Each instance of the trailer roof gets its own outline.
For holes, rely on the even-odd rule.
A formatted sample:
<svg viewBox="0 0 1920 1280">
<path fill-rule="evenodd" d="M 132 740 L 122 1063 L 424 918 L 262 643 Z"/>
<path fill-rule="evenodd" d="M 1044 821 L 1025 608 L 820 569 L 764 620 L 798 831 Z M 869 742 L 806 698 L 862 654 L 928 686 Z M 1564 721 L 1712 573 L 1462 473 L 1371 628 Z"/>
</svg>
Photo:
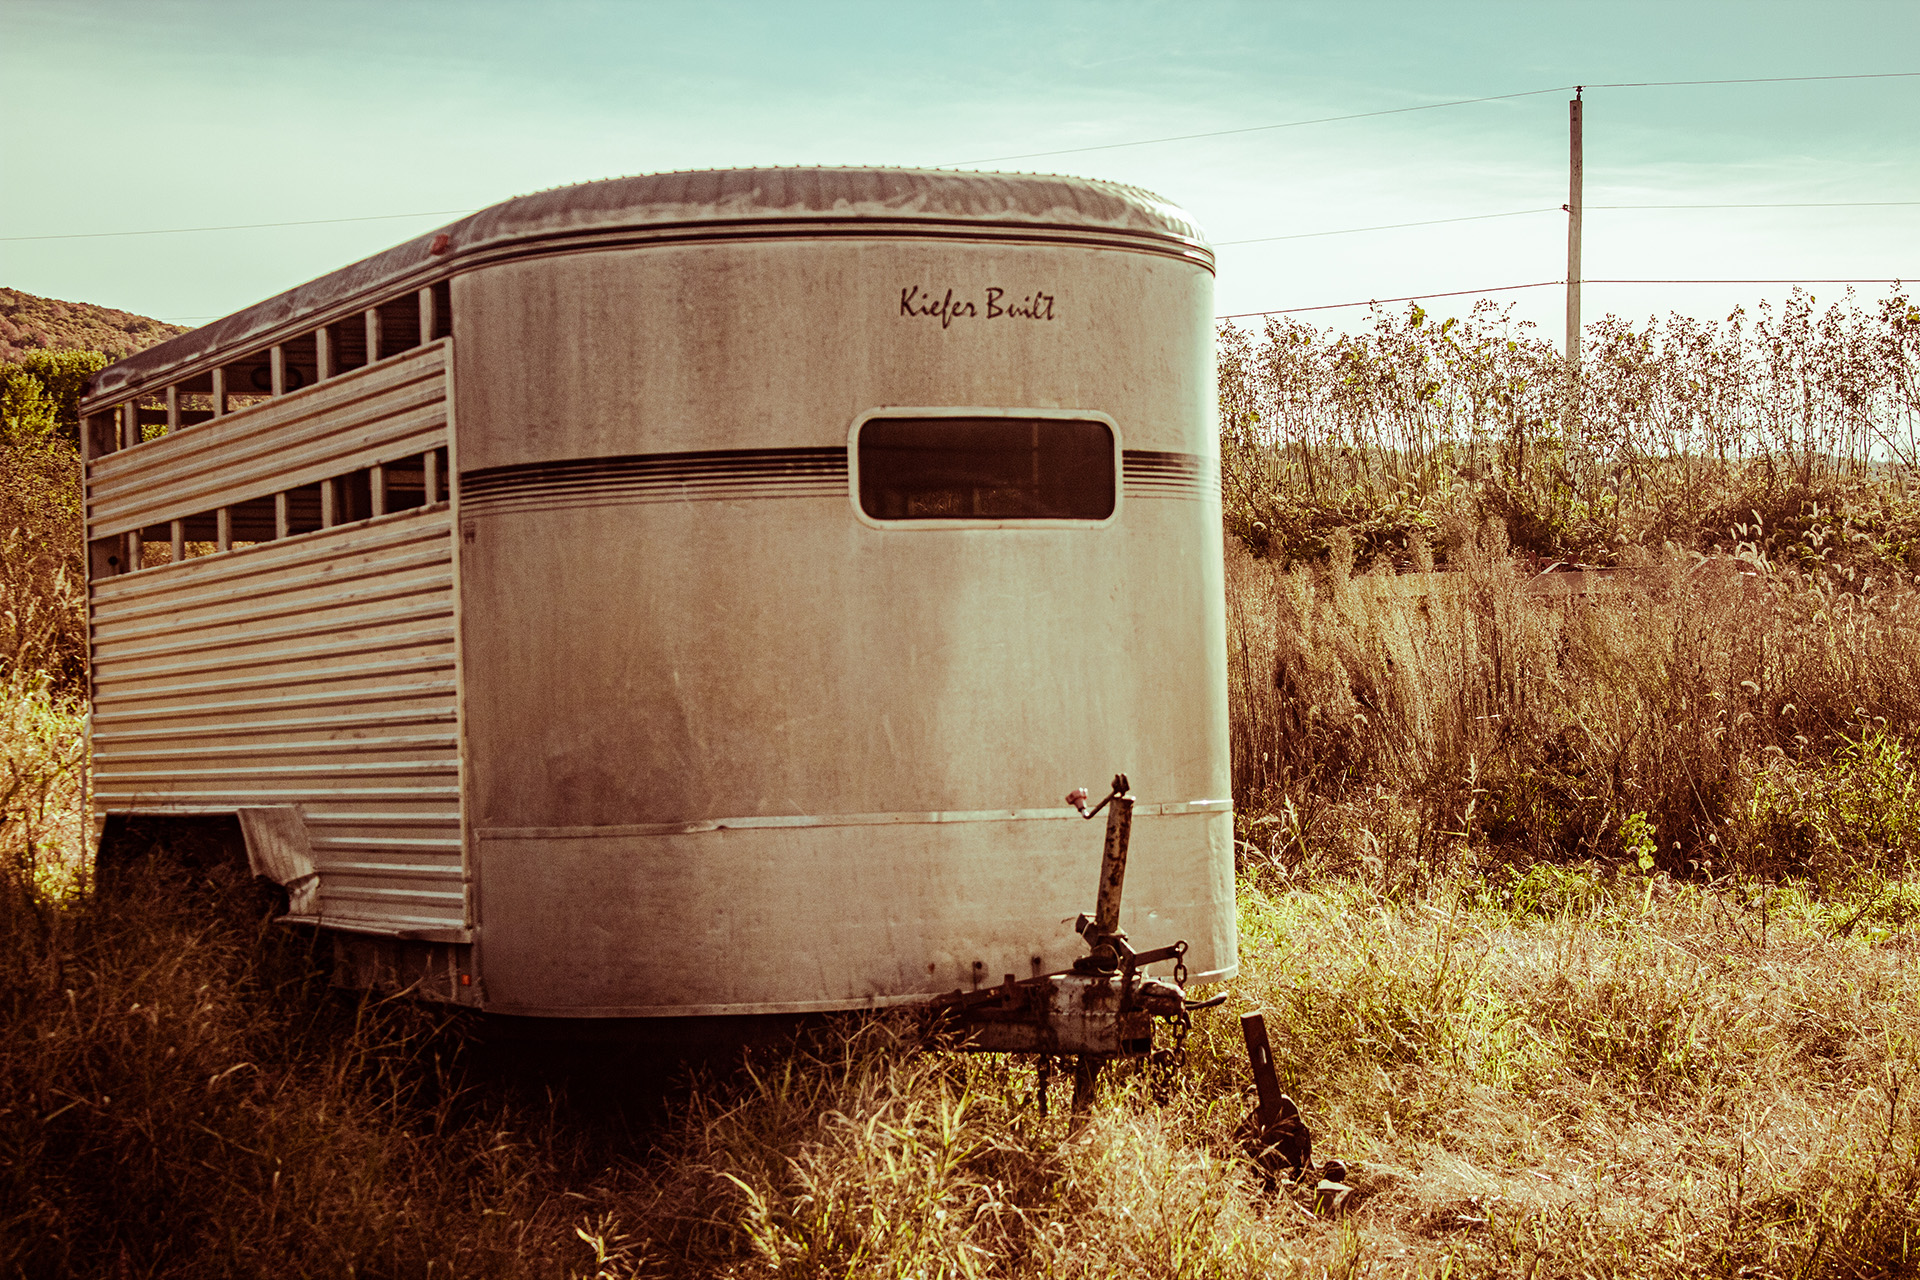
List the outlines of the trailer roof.
<svg viewBox="0 0 1920 1280">
<path fill-rule="evenodd" d="M 507 200 L 109 365 L 90 380 L 88 401 L 170 383 L 256 345 L 277 341 L 361 307 L 373 305 L 405 287 L 419 287 L 518 252 L 563 251 L 569 241 L 604 248 L 624 231 L 646 240 L 669 236 L 676 227 L 693 236 L 744 230 L 743 224 L 855 224 L 866 222 L 1017 228 L 1026 227 L 1104 233 L 1150 246 L 1184 252 L 1210 268 L 1213 260 L 1199 228 L 1184 211 L 1148 191 L 1119 184 L 1064 176 L 869 168 L 766 168 L 672 172 L 582 183 Z M 448 237 L 440 254 L 431 249 L 441 235 Z"/>
</svg>

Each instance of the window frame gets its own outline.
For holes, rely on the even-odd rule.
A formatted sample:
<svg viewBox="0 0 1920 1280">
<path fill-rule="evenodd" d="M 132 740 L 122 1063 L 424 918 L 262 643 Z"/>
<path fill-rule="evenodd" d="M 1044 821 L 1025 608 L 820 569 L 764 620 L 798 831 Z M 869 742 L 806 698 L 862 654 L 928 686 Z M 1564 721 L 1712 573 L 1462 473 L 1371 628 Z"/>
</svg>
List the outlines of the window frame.
<svg viewBox="0 0 1920 1280">
<path fill-rule="evenodd" d="M 1098 530 L 1108 528 L 1121 518 L 1124 504 L 1123 443 L 1119 426 L 1109 414 L 1097 410 L 945 405 L 941 406 L 885 406 L 867 410 L 854 417 L 847 436 L 849 490 L 848 499 L 856 519 L 868 528 L 892 532 L 1012 529 Z M 1057 517 L 882 519 L 867 513 L 861 502 L 859 434 L 867 423 L 877 419 L 925 419 L 930 418 L 980 418 L 1035 419 L 1099 422 L 1109 430 L 1113 452 L 1113 507 L 1106 517 L 1096 520 Z"/>
</svg>

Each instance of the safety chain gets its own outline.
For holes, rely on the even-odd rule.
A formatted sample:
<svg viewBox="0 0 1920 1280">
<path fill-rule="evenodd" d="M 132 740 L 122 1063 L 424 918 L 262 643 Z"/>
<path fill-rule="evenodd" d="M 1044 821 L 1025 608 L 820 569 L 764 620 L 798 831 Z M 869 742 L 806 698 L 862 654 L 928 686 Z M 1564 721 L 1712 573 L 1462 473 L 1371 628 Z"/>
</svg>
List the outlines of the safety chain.
<svg viewBox="0 0 1920 1280">
<path fill-rule="evenodd" d="M 1168 1019 L 1172 1027 L 1172 1043 L 1170 1047 L 1155 1049 L 1148 1057 L 1145 1063 L 1149 1092 L 1156 1105 L 1165 1106 L 1170 1102 L 1184 1072 L 1187 1056 L 1187 1041 L 1191 1026 L 1191 1015 L 1184 1009 L 1176 1016 Z"/>
<path fill-rule="evenodd" d="M 1178 1015 L 1167 1019 L 1172 1029 L 1171 1047 L 1154 1049 L 1143 1064 L 1147 1077 L 1150 1095 L 1157 1105 L 1165 1106 L 1170 1102 L 1186 1065 L 1188 1036 L 1191 1029 L 1191 1013 L 1183 1008 Z M 1185 958 L 1187 948 L 1183 941 L 1177 947 L 1174 958 L 1174 983 L 1184 991 L 1188 976 Z"/>
</svg>

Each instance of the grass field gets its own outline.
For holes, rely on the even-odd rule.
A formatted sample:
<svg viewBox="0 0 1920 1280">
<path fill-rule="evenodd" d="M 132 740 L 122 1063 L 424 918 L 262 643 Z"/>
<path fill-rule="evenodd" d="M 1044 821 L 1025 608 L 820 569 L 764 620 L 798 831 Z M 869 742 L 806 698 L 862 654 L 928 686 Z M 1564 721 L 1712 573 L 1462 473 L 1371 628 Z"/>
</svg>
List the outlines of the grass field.
<svg viewBox="0 0 1920 1280">
<path fill-rule="evenodd" d="M 570 1099 L 494 1069 L 458 1025 L 405 1002 L 360 1003 L 331 992 L 297 937 L 260 925 L 259 902 L 229 875 L 187 872 L 160 860 L 114 895 L 62 914 L 56 956 L 9 948 L 0 1075 L 5 1267 L 22 1275 L 1396 1275 L 1886 1275 L 1914 1270 L 1920 1155 L 1911 1083 L 1919 1025 L 1913 928 L 1920 888 L 1900 881 L 1823 899 L 1789 887 L 1756 892 L 1570 866 L 1500 880 L 1467 876 L 1394 897 L 1349 874 L 1283 888 L 1243 881 L 1244 970 L 1225 1008 L 1200 1015 L 1182 1085 L 1164 1107 L 1122 1072 L 1084 1134 L 1070 1138 L 1060 1103 L 1042 1120 L 1026 1063 L 919 1053 L 886 1022 L 835 1027 L 755 1057 L 744 1071 L 679 1080 L 663 1112 L 621 1108 L 602 1091 Z M 1260 1186 L 1231 1137 L 1249 1102 L 1235 1012 L 1267 1009 L 1280 1071 L 1328 1154 L 1347 1159 L 1362 1201 L 1341 1221 L 1322 1221 Z"/>
<path fill-rule="evenodd" d="M 108 891 L 75 876 L 84 766 L 79 719 L 43 685 L 17 680 L 7 691 L 10 863 L 0 921 L 0 1263 L 10 1274 L 236 1276 L 1879 1276 L 1920 1271 L 1920 800 L 1906 746 L 1920 720 L 1913 595 L 1748 560 L 1744 570 L 1705 569 L 1684 555 L 1644 555 L 1629 589 L 1547 604 L 1528 593 L 1494 526 L 1463 531 L 1454 573 L 1419 581 L 1350 575 L 1337 540 L 1329 569 L 1285 568 L 1238 554 L 1228 565 L 1243 966 L 1223 1008 L 1199 1015 L 1181 1083 L 1163 1105 L 1136 1075 L 1110 1078 L 1094 1122 L 1068 1135 L 1062 1087 L 1045 1119 L 1029 1062 L 923 1053 L 887 1021 L 820 1027 L 739 1067 L 681 1073 L 662 1104 L 623 1099 L 618 1068 L 575 1082 L 504 1061 L 457 1018 L 403 1000 L 357 1001 L 327 988 L 324 960 L 303 936 L 265 924 L 270 902 L 234 868 L 158 850 Z M 1348 1214 L 1320 1219 L 1260 1185 L 1232 1132 L 1251 1104 L 1236 1014 L 1262 1008 L 1285 1085 L 1302 1104 L 1320 1155 L 1348 1160 L 1356 1189 Z M 627 1093 L 660 1095 L 659 1077 L 637 1072 Z"/>
</svg>

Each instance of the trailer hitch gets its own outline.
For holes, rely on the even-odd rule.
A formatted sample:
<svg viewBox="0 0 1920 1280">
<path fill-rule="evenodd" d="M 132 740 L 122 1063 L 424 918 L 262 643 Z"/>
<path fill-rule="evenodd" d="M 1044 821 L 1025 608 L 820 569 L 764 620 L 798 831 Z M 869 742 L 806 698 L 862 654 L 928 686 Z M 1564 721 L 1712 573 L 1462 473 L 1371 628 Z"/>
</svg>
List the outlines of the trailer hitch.
<svg viewBox="0 0 1920 1280">
<path fill-rule="evenodd" d="M 1066 802 L 1088 820 L 1105 811 L 1108 815 L 1094 912 L 1077 916 L 1075 928 L 1089 950 L 1067 970 L 1019 980 L 1008 973 L 1000 986 L 972 992 L 954 992 L 930 1001 L 936 1027 L 961 1050 L 1039 1054 L 1037 1098 L 1042 1115 L 1046 1113 L 1048 1088 L 1056 1060 L 1074 1057 L 1073 1123 L 1077 1128 L 1090 1110 L 1102 1068 L 1116 1058 L 1145 1059 L 1158 1074 L 1158 1092 L 1164 1092 L 1184 1062 L 1184 1047 L 1192 1009 L 1213 1007 L 1225 998 L 1190 1003 L 1185 996 L 1187 942 L 1135 951 L 1119 924 L 1135 797 L 1124 774 L 1115 777 L 1109 794 L 1090 809 L 1085 787 L 1068 794 Z M 1155 1050 L 1154 1020 L 1165 1020 L 1172 1029 L 1173 1047 Z M 1175 964 L 1172 981 L 1146 976 L 1146 966 L 1170 960 Z"/>
</svg>

